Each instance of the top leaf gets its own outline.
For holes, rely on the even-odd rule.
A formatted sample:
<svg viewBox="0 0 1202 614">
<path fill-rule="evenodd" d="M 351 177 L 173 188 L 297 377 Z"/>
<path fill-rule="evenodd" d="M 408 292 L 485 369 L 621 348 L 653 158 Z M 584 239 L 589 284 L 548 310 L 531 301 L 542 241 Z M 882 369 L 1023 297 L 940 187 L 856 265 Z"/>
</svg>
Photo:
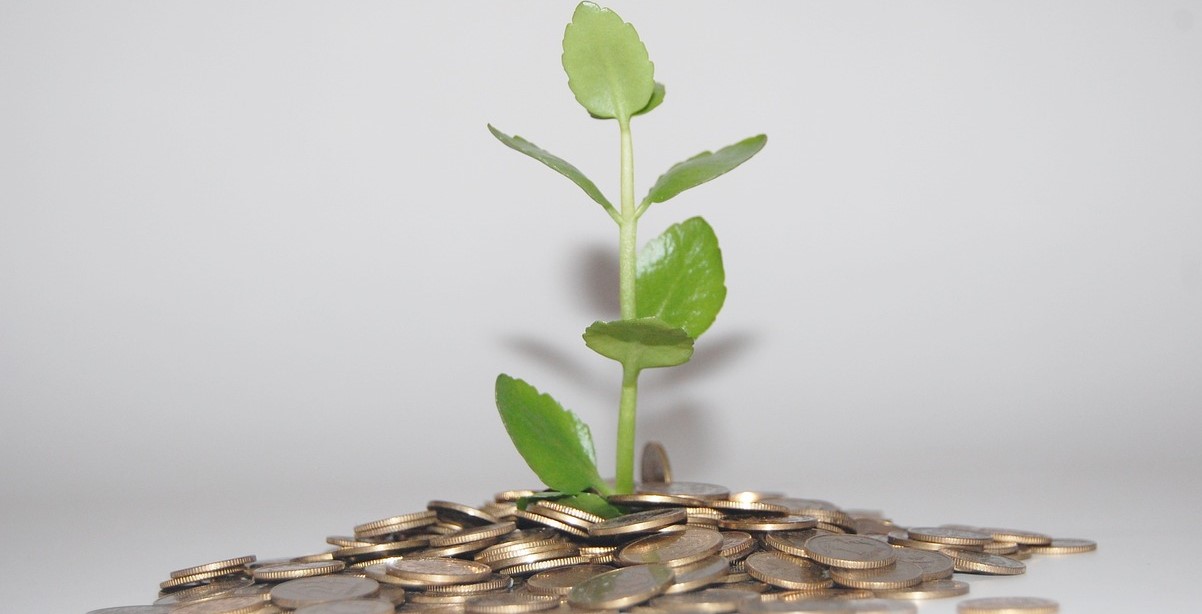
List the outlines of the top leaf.
<svg viewBox="0 0 1202 614">
<path fill-rule="evenodd" d="M 766 145 L 767 136 L 762 134 L 744 140 L 714 152 L 706 151 L 673 166 L 665 173 L 660 176 L 645 198 L 643 203 L 660 203 L 670 199 L 682 192 L 709 181 L 732 170 L 759 152 Z"/>
<path fill-rule="evenodd" d="M 647 107 L 655 88 L 653 63 L 633 26 L 623 21 L 616 13 L 590 2 L 582 2 L 576 9 L 564 33 L 562 63 L 569 79 L 569 85 L 577 100 L 593 116 L 606 119 L 615 118 L 622 122 L 629 121 L 630 117 Z"/>
<path fill-rule="evenodd" d="M 494 137 L 507 146 L 539 161 L 572 181 L 577 185 L 591 198 L 608 211 L 616 213 L 615 209 L 593 182 L 578 169 L 570 163 L 539 147 L 533 143 L 517 135 L 511 136 L 497 130 L 490 123 L 487 127 Z"/>
</svg>

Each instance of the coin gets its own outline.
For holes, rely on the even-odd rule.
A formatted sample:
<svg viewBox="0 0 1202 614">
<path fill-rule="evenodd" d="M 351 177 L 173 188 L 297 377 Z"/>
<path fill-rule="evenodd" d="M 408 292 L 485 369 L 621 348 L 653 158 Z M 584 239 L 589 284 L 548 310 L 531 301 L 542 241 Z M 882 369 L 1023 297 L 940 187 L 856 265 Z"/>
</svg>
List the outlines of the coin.
<svg viewBox="0 0 1202 614">
<path fill-rule="evenodd" d="M 948 556 L 940 552 L 936 552 L 900 547 L 893 550 L 896 560 L 908 562 L 918 565 L 923 572 L 923 581 L 927 582 L 951 577 L 955 571 L 953 560 Z"/>
<path fill-rule="evenodd" d="M 646 601 L 660 594 L 673 582 L 675 575 L 671 567 L 659 564 L 631 566 L 596 575 L 573 588 L 567 596 L 568 605 L 590 609 L 617 609 L 626 608 Z"/>
<path fill-rule="evenodd" d="M 682 507 L 698 507 L 704 504 L 703 500 L 695 498 L 676 495 L 647 493 L 634 493 L 630 494 L 611 495 L 607 498 L 608 502 L 614 505 L 629 507 L 665 507 L 669 506 Z"/>
<path fill-rule="evenodd" d="M 848 587 L 875 590 L 903 588 L 920 584 L 923 580 L 923 570 L 917 565 L 903 561 L 895 563 L 889 567 L 848 569 L 832 567 L 829 571 L 831 579 L 837 584 Z"/>
<path fill-rule="evenodd" d="M 665 595 L 651 599 L 650 606 L 672 612 L 678 612 L 694 614 L 723 614 L 736 612 L 742 603 L 758 599 L 758 593 L 750 590 L 723 588 L 710 588 L 695 592 Z"/>
<path fill-rule="evenodd" d="M 427 593 L 434 594 L 475 594 L 512 588 L 514 583 L 512 577 L 494 574 L 479 582 L 447 585 L 431 586 L 425 589 Z"/>
<path fill-rule="evenodd" d="M 414 550 L 424 547 L 429 544 L 429 537 L 416 537 L 409 539 L 357 546 L 341 547 L 330 553 L 331 558 L 345 560 L 356 560 L 364 558 L 383 558 L 391 555 L 409 550 Z"/>
<path fill-rule="evenodd" d="M 730 567 L 729 562 L 724 557 L 715 554 L 690 565 L 674 567 L 675 575 L 674 582 L 664 590 L 664 594 L 676 594 L 696 590 L 717 582 L 728 574 Z"/>
<path fill-rule="evenodd" d="M 256 561 L 256 557 L 252 555 L 238 557 L 204 564 L 186 568 L 170 572 L 170 577 L 175 578 L 226 569 L 243 567 L 248 564 Z"/>
<path fill-rule="evenodd" d="M 649 510 L 628 514 L 605 520 L 590 527 L 587 534 L 594 537 L 607 537 L 632 534 L 653 532 L 673 524 L 684 522 L 687 518 L 686 512 L 679 508 Z"/>
<path fill-rule="evenodd" d="M 607 565 L 585 564 L 572 567 L 561 568 L 538 573 L 526 579 L 526 587 L 533 592 L 557 595 L 566 595 L 577 585 L 592 577 L 616 569 Z"/>
<path fill-rule="evenodd" d="M 650 441 L 645 444 L 640 459 L 640 474 L 642 483 L 671 483 L 673 478 L 668 457 L 664 446 L 658 442 Z"/>
<path fill-rule="evenodd" d="M 1028 531 L 998 528 L 988 528 L 980 530 L 990 534 L 994 540 L 1002 542 L 1010 542 L 1022 545 L 1047 545 L 1051 543 L 1053 538 L 1045 534 Z"/>
<path fill-rule="evenodd" d="M 662 563 L 676 567 L 690 564 L 720 552 L 724 537 L 716 530 L 697 528 L 686 528 L 678 532 L 656 534 L 641 538 L 629 543 L 619 551 L 617 560 L 626 565 L 650 563 Z"/>
<path fill-rule="evenodd" d="M 806 529 L 797 531 L 779 531 L 766 534 L 763 540 L 766 546 L 793 556 L 802 557 L 808 557 L 804 544 L 810 539 L 819 535 L 830 534 L 825 531 L 818 529 Z"/>
<path fill-rule="evenodd" d="M 878 597 L 893 599 L 908 599 L 913 600 L 949 598 L 964 595 L 969 592 L 969 585 L 964 582 L 945 578 L 931 581 L 925 581 L 914 586 L 896 589 L 883 589 L 874 591 Z"/>
<path fill-rule="evenodd" d="M 386 569 L 387 573 L 401 579 L 433 585 L 477 582 L 487 579 L 493 571 L 488 565 L 479 562 L 448 558 L 431 558 L 429 559 L 406 559 L 394 561 L 387 564 Z"/>
<path fill-rule="evenodd" d="M 773 514 L 785 515 L 790 512 L 786 506 L 758 501 L 728 500 L 711 500 L 706 502 L 709 507 L 729 513 L 750 513 Z"/>
<path fill-rule="evenodd" d="M 980 546 L 990 543 L 993 539 L 990 534 L 977 531 L 945 527 L 924 527 L 922 528 L 910 528 L 907 532 L 908 537 L 913 540 L 959 546 L 963 545 Z"/>
<path fill-rule="evenodd" d="M 172 614 L 248 614 L 259 611 L 265 607 L 266 602 L 256 596 L 231 596 L 185 605 L 171 610 Z"/>
<path fill-rule="evenodd" d="M 475 507 L 447 501 L 434 500 L 427 503 L 427 509 L 436 513 L 439 517 L 468 526 L 493 524 L 500 522 L 498 518 Z"/>
<path fill-rule="evenodd" d="M 596 514 L 554 501 L 548 500 L 542 500 L 532 505 L 544 511 L 550 511 L 573 517 L 591 524 L 603 521 L 604 518 Z"/>
<path fill-rule="evenodd" d="M 1035 597 L 992 597 L 966 600 L 960 603 L 957 610 L 958 614 L 1054 614 L 1059 612 L 1059 604 L 1053 600 Z"/>
<path fill-rule="evenodd" d="M 897 558 L 893 548 L 887 544 L 869 537 L 852 535 L 819 535 L 809 539 L 804 546 L 808 557 L 818 562 L 832 567 L 852 569 L 869 569 L 885 567 L 893 563 Z"/>
<path fill-rule="evenodd" d="M 719 552 L 723 556 L 731 560 L 736 560 L 742 558 L 750 553 L 756 547 L 756 540 L 748 533 L 740 531 L 724 531 L 720 533 L 723 540 Z M 769 536 L 776 534 L 770 533 Z"/>
<path fill-rule="evenodd" d="M 395 613 L 395 607 L 390 603 L 379 600 L 344 600 L 346 601 L 330 602 L 308 606 L 295 610 L 293 614 L 391 614 Z"/>
<path fill-rule="evenodd" d="M 86 614 L 167 614 L 174 609 L 164 605 L 138 605 L 136 606 L 125 606 L 106 608 L 90 611 Z"/>
<path fill-rule="evenodd" d="M 454 533 L 431 538 L 429 544 L 436 547 L 457 545 L 497 538 L 516 529 L 516 525 L 511 521 L 501 522 L 467 528 Z"/>
<path fill-rule="evenodd" d="M 830 599 L 801 599 L 797 600 L 783 600 L 748 602 L 741 607 L 740 612 L 792 612 L 798 614 L 847 614 L 851 613 L 866 614 L 915 614 L 918 608 L 912 603 L 876 599 L 858 600 Z"/>
<path fill-rule="evenodd" d="M 561 604 L 557 596 L 512 592 L 486 595 L 475 597 L 467 601 L 465 605 L 466 612 L 477 614 L 521 614 L 556 608 Z"/>
<path fill-rule="evenodd" d="M 234 578 L 215 580 L 209 583 L 194 587 L 173 591 L 155 601 L 153 605 L 175 605 L 205 600 L 227 595 L 234 594 L 239 589 L 253 584 L 253 579 L 242 577 L 234 577 Z"/>
<path fill-rule="evenodd" d="M 296 563 L 277 564 L 260 567 L 253 571 L 253 576 L 256 581 L 275 582 L 335 573 L 343 570 L 347 566 L 341 561 L 326 561 L 322 562 Z"/>
<path fill-rule="evenodd" d="M 719 526 L 724 529 L 760 532 L 801 530 L 816 527 L 817 521 L 813 516 L 790 515 L 759 515 L 728 517 L 719 521 Z"/>
<path fill-rule="evenodd" d="M 392 532 L 398 532 L 412 528 L 417 528 L 431 525 L 437 522 L 437 515 L 435 511 L 425 511 L 399 515 L 381 519 L 361 524 L 354 527 L 354 532 L 356 537 L 370 536 Z M 379 533 L 383 529 L 390 529 Z"/>
<path fill-rule="evenodd" d="M 993 575 L 1016 575 L 1025 573 L 1026 567 L 1023 562 L 1003 556 L 982 552 L 969 551 L 949 548 L 941 551 L 953 560 L 955 571 Z"/>
<path fill-rule="evenodd" d="M 585 530 L 568 524 L 556 519 L 526 510 L 518 510 L 514 512 L 515 518 L 529 523 L 533 523 L 547 527 L 578 537 L 586 537 L 590 534 Z"/>
<path fill-rule="evenodd" d="M 730 492 L 728 488 L 722 486 L 704 483 L 692 482 L 644 482 L 637 487 L 636 492 L 643 493 L 674 495 L 706 500 L 716 500 L 726 499 Z"/>
<path fill-rule="evenodd" d="M 342 576 L 318 576 L 287 581 L 276 586 L 270 592 L 272 602 L 282 607 L 294 609 L 323 602 L 365 598 L 375 596 L 379 591 L 379 583 L 371 579 Z"/>
<path fill-rule="evenodd" d="M 565 513 L 559 509 L 544 505 L 540 502 L 527 507 L 526 511 L 531 513 L 550 518 L 584 531 L 597 522 L 604 520 L 604 518 L 589 514 L 597 520 L 586 519 L 578 515 Z"/>
<path fill-rule="evenodd" d="M 506 567 L 498 569 L 498 573 L 511 576 L 515 575 L 522 576 L 553 569 L 589 563 L 590 558 L 576 555 L 557 558 L 548 559 Z"/>
<path fill-rule="evenodd" d="M 831 586 L 832 581 L 826 570 L 809 561 L 773 552 L 759 552 L 749 556 L 745 561 L 747 573 L 756 579 L 771 585 L 787 589 L 817 589 Z"/>
<path fill-rule="evenodd" d="M 231 569 L 220 569 L 196 573 L 184 576 L 174 577 L 159 583 L 160 590 L 170 590 L 177 589 L 200 583 L 209 580 L 238 573 L 240 569 L 235 568 Z"/>
<path fill-rule="evenodd" d="M 1030 552 L 1038 554 L 1072 554 L 1093 551 L 1097 549 L 1097 543 L 1091 540 L 1083 539 L 1058 538 L 1052 540 L 1050 544 L 1034 546 L 1029 547 Z"/>
</svg>

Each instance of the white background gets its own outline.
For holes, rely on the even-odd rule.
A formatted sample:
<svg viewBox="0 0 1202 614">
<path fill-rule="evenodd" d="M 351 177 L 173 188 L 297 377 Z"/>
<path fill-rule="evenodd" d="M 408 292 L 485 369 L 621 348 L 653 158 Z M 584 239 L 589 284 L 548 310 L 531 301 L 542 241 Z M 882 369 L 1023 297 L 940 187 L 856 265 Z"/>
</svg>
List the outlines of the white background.
<svg viewBox="0 0 1202 614">
<path fill-rule="evenodd" d="M 571 183 L 491 139 L 486 121 L 571 160 L 616 199 L 617 125 L 590 119 L 572 98 L 559 64 L 559 42 L 573 2 L 5 2 L 0 3 L 0 541 L 4 611 L 81 613 L 94 608 L 149 603 L 169 570 L 246 553 L 272 558 L 314 552 L 358 522 L 420 509 L 432 498 L 478 504 L 500 490 L 537 484 L 507 440 L 491 400 L 495 374 L 506 371 L 550 392 L 592 425 L 604 472 L 612 467 L 618 368 L 584 348 L 578 335 L 592 320 L 616 318 L 616 226 Z M 650 210 L 641 229 L 644 240 L 690 215 L 705 215 L 723 243 L 730 296 L 688 366 L 644 375 L 639 438 L 664 441 L 678 478 L 829 499 L 848 507 L 882 509 L 900 523 L 1009 525 L 1102 542 L 1097 554 L 1034 561 L 1023 579 L 973 579 L 973 595 L 1034 594 L 1060 599 L 1068 613 L 1195 603 L 1186 581 L 1202 488 L 1202 2 L 1096 0 L 1073 2 L 625 2 L 613 7 L 639 29 L 668 93 L 664 105 L 634 122 L 639 195 L 673 162 L 765 131 L 768 147 L 739 170 Z M 953 612 L 949 601 L 923 605 L 922 613 Z"/>
</svg>

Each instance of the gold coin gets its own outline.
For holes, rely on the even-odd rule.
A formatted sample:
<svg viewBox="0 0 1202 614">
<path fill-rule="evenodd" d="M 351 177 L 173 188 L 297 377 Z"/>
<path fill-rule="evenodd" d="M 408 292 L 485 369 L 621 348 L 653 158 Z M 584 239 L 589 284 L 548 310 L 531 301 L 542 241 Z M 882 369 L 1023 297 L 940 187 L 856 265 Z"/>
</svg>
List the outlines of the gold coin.
<svg viewBox="0 0 1202 614">
<path fill-rule="evenodd" d="M 253 576 L 256 581 L 269 582 L 275 582 L 335 573 L 343 570 L 347 566 L 341 561 L 324 561 L 322 562 L 292 563 L 275 564 L 257 568 L 253 572 Z"/>
<path fill-rule="evenodd" d="M 248 555 L 239 557 L 203 564 L 170 572 L 170 578 L 176 578 L 220 570 L 235 568 L 239 568 L 256 561 L 256 556 L 252 555 Z"/>
<path fill-rule="evenodd" d="M 636 492 L 643 493 L 681 496 L 690 498 L 706 500 L 721 500 L 727 498 L 730 491 L 725 487 L 706 483 L 688 482 L 646 482 L 638 485 Z"/>
<path fill-rule="evenodd" d="M 533 504 L 543 510 L 547 510 L 574 517 L 592 524 L 603 521 L 604 518 L 590 512 L 554 501 L 544 500 Z"/>
<path fill-rule="evenodd" d="M 515 523 L 511 521 L 505 521 L 496 523 L 466 528 L 454 533 L 431 538 L 429 544 L 436 547 L 457 545 L 498 538 L 516 529 Z"/>
<path fill-rule="evenodd" d="M 429 538 L 423 537 L 416 537 L 410 539 L 358 546 L 342 547 L 330 553 L 332 558 L 343 560 L 354 560 L 364 558 L 380 558 L 401 552 L 422 548 L 429 544 Z"/>
<path fill-rule="evenodd" d="M 793 590 L 761 595 L 761 600 L 782 600 L 786 601 L 809 600 L 848 600 L 871 599 L 875 597 L 874 593 L 870 590 L 841 587 L 826 588 L 809 590 Z"/>
<path fill-rule="evenodd" d="M 575 515 L 565 513 L 559 510 L 544 505 L 540 502 L 527 507 L 527 512 L 533 513 L 550 518 L 585 531 L 593 524 L 605 519 L 599 517 L 593 516 L 599 520 L 588 520 Z"/>
<path fill-rule="evenodd" d="M 954 572 L 954 562 L 950 557 L 942 553 L 903 547 L 893 549 L 897 560 L 917 564 L 923 572 L 923 581 L 928 582 L 941 579 L 950 578 Z"/>
<path fill-rule="evenodd" d="M 804 546 L 808 558 L 831 567 L 854 569 L 872 569 L 886 567 L 894 563 L 897 559 L 894 549 L 887 544 L 869 537 L 852 535 L 819 535 L 809 539 Z"/>
<path fill-rule="evenodd" d="M 568 543 L 556 543 L 552 545 L 530 549 L 506 558 L 490 559 L 479 561 L 486 564 L 493 570 L 501 570 L 517 566 L 530 564 L 552 559 L 579 556 L 578 548 L 574 544 Z"/>
<path fill-rule="evenodd" d="M 216 580 L 200 586 L 173 591 L 156 600 L 153 605 L 175 605 L 206 600 L 222 596 L 235 594 L 238 589 L 253 585 L 253 580 L 245 577 Z"/>
<path fill-rule="evenodd" d="M 434 500 L 427 503 L 427 509 L 435 513 L 442 519 L 468 526 L 493 524 L 498 523 L 499 519 L 477 508 L 457 503 L 446 501 Z"/>
<path fill-rule="evenodd" d="M 709 588 L 695 592 L 665 595 L 651 599 L 650 606 L 670 612 L 676 612 L 694 614 L 723 614 L 737 612 L 741 604 L 750 600 L 757 600 L 759 593 L 751 590 L 726 588 Z"/>
<path fill-rule="evenodd" d="M 953 560 L 955 571 L 993 575 L 1018 575 L 1025 573 L 1026 567 L 1023 562 L 1003 556 L 983 552 L 969 551 L 952 548 L 948 548 L 941 551 Z"/>
<path fill-rule="evenodd" d="M 588 557 L 575 555 L 565 557 L 546 559 L 528 563 L 515 565 L 499 569 L 498 573 L 505 575 L 515 576 L 522 576 L 558 568 L 585 564 L 590 562 Z"/>
<path fill-rule="evenodd" d="M 594 537 L 605 537 L 654 532 L 667 526 L 683 522 L 688 518 L 684 509 L 676 508 L 669 509 L 655 509 L 632 513 L 603 521 L 590 527 L 587 534 Z"/>
<path fill-rule="evenodd" d="M 416 609 L 418 605 L 455 606 L 452 611 L 459 612 L 463 612 L 462 605 L 478 595 L 456 594 L 440 594 L 424 592 L 412 593 L 407 599 L 407 604 L 412 604 L 414 606 L 406 605 L 405 610 Z M 427 608 L 419 608 L 424 610 Z"/>
<path fill-rule="evenodd" d="M 817 589 L 831 586 L 832 581 L 826 570 L 806 560 L 772 552 L 758 552 L 745 559 L 746 571 L 751 577 L 771 585 L 787 589 Z"/>
<path fill-rule="evenodd" d="M 544 548 L 564 545 L 569 543 L 561 538 L 556 537 L 542 540 L 523 542 L 506 542 L 487 547 L 474 555 L 475 560 L 486 562 L 494 560 L 499 560 L 538 551 Z"/>
<path fill-rule="evenodd" d="M 512 587 L 514 583 L 511 577 L 498 574 L 493 574 L 483 581 L 472 583 L 432 586 L 426 589 L 426 593 L 439 594 L 475 594 L 500 590 L 506 590 Z"/>
<path fill-rule="evenodd" d="M 561 604 L 557 596 L 511 592 L 479 596 L 467 601 L 465 605 L 467 612 L 475 614 L 522 614 L 556 608 Z"/>
<path fill-rule="evenodd" d="M 885 537 L 888 544 L 914 549 L 937 552 L 948 546 L 932 542 L 926 542 L 910 539 L 906 535 L 905 531 L 892 531 Z M 961 546 L 962 550 L 971 547 Z"/>
<path fill-rule="evenodd" d="M 783 505 L 767 503 L 760 501 L 711 500 L 706 502 L 709 507 L 726 512 L 748 512 L 768 514 L 777 514 L 784 515 L 789 513 L 789 509 Z"/>
<path fill-rule="evenodd" d="M 414 523 L 423 523 L 415 524 L 412 528 L 431 525 L 438 521 L 435 511 L 425 511 L 399 515 L 381 519 L 361 524 L 354 527 L 355 536 L 360 538 L 364 534 L 384 528 L 399 526 L 407 526 Z"/>
<path fill-rule="evenodd" d="M 295 610 L 295 614 L 392 614 L 396 611 L 393 604 L 380 600 L 347 600 L 336 602 L 330 602 L 308 606 Z"/>
<path fill-rule="evenodd" d="M 484 580 L 492 574 L 492 569 L 487 565 L 479 562 L 448 558 L 431 558 L 427 559 L 406 559 L 389 562 L 386 567 L 387 573 L 400 579 L 432 585 L 470 583 Z"/>
<path fill-rule="evenodd" d="M 315 562 L 328 561 L 333 560 L 333 550 L 323 552 L 297 556 L 290 559 L 290 562 L 296 563 Z"/>
<path fill-rule="evenodd" d="M 703 500 L 695 498 L 676 495 L 647 493 L 611 495 L 607 498 L 608 502 L 614 505 L 639 508 L 646 507 L 698 507 L 704 504 Z"/>
<path fill-rule="evenodd" d="M 530 591 L 550 595 L 566 595 L 577 585 L 592 577 L 616 569 L 607 565 L 587 564 L 570 567 L 566 567 L 540 572 L 528 578 L 525 585 Z"/>
<path fill-rule="evenodd" d="M 171 607 L 156 605 L 139 605 L 137 606 L 123 606 L 107 608 L 89 611 L 87 614 L 168 614 L 173 611 Z"/>
<path fill-rule="evenodd" d="M 719 554 L 731 560 L 736 560 L 744 557 L 752 552 L 756 545 L 756 540 L 749 533 L 741 531 L 724 531 L 720 533 L 723 540 L 719 552 Z M 767 535 L 774 535 L 773 532 Z"/>
<path fill-rule="evenodd" d="M 199 583 L 209 580 L 239 573 L 239 568 L 231 569 L 220 569 L 171 578 L 159 584 L 160 589 L 167 591 L 180 588 Z"/>
<path fill-rule="evenodd" d="M 991 554 L 1010 555 L 1018 551 L 1019 547 L 1019 544 L 1011 542 L 1002 542 L 994 541 L 984 546 L 983 551 Z"/>
<path fill-rule="evenodd" d="M 664 590 L 665 595 L 689 592 L 699 589 L 719 581 L 728 574 L 730 567 L 729 562 L 724 557 L 715 554 L 689 565 L 675 567 L 675 578 L 673 583 Z"/>
<path fill-rule="evenodd" d="M 494 495 L 494 502 L 499 503 L 514 503 L 523 498 L 534 496 L 538 492 L 534 490 L 529 490 L 520 489 L 516 490 L 510 490 L 499 492 Z"/>
<path fill-rule="evenodd" d="M 640 474 L 642 483 L 671 483 L 673 479 L 669 460 L 664 446 L 658 442 L 650 441 L 645 444 L 640 459 Z"/>
<path fill-rule="evenodd" d="M 993 597 L 966 600 L 960 603 L 957 610 L 958 614 L 1054 614 L 1059 612 L 1059 604 L 1055 601 L 1049 599 L 1033 597 Z"/>
<path fill-rule="evenodd" d="M 910 528 L 907 532 L 908 537 L 913 540 L 958 546 L 968 545 L 982 546 L 991 542 L 993 538 L 990 534 L 977 531 L 945 527 L 924 527 L 922 528 Z"/>
<path fill-rule="evenodd" d="M 394 560 L 403 560 L 399 558 L 379 562 L 375 562 L 366 566 L 362 569 L 366 577 L 375 580 L 379 583 L 389 585 L 394 587 L 427 589 L 427 584 L 416 582 L 411 582 L 391 575 L 387 573 L 387 565 Z"/>
<path fill-rule="evenodd" d="M 768 499 L 785 497 L 785 493 L 768 491 L 742 491 L 738 492 L 733 492 L 728 495 L 727 499 L 731 501 L 762 501 Z"/>
<path fill-rule="evenodd" d="M 817 521 L 813 516 L 790 515 L 760 515 L 727 517 L 719 521 L 719 527 L 726 529 L 759 532 L 782 531 L 795 531 L 816 527 Z"/>
<path fill-rule="evenodd" d="M 1009 542 L 1024 545 L 1047 545 L 1051 543 L 1053 538 L 1045 534 L 1028 531 L 998 528 L 985 528 L 980 531 L 991 534 L 993 539 L 1000 542 Z"/>
<path fill-rule="evenodd" d="M 819 535 L 829 535 L 830 533 L 820 529 L 806 529 L 797 531 L 779 531 L 766 534 L 764 538 L 764 544 L 773 549 L 797 557 L 808 557 L 804 544 L 810 539 Z"/>
<path fill-rule="evenodd" d="M 917 565 L 903 561 L 895 563 L 891 566 L 882 568 L 854 569 L 830 568 L 830 577 L 837 584 L 848 587 L 875 590 L 896 589 L 914 586 L 922 582 L 923 574 L 922 569 Z"/>
<path fill-rule="evenodd" d="M 291 580 L 275 586 L 270 593 L 272 602 L 278 606 L 293 609 L 325 602 L 372 597 L 379 593 L 379 583 L 371 579 L 342 576 L 322 576 Z"/>
<path fill-rule="evenodd" d="M 876 596 L 888 599 L 907 599 L 911 600 L 940 599 L 966 595 L 969 591 L 969 585 L 964 582 L 945 578 L 937 580 L 925 581 L 915 586 L 897 589 L 884 589 L 875 591 Z"/>
<path fill-rule="evenodd" d="M 248 614 L 260 611 L 268 604 L 256 596 L 231 596 L 185 605 L 171 610 L 172 614 Z"/>
<path fill-rule="evenodd" d="M 691 564 L 718 553 L 723 543 L 723 537 L 718 531 L 698 528 L 687 528 L 678 532 L 655 534 L 632 541 L 620 550 L 617 558 L 622 564 L 629 565 L 649 563 L 662 563 L 675 567 Z"/>
<path fill-rule="evenodd" d="M 514 512 L 515 518 L 528 523 L 534 523 L 545 527 L 549 527 L 576 537 L 586 537 L 590 534 L 582 529 L 575 527 L 556 519 L 529 511 L 529 510 L 518 510 Z"/>
<path fill-rule="evenodd" d="M 658 564 L 649 564 L 622 568 L 596 575 L 573 588 L 568 594 L 567 601 L 570 606 L 596 610 L 601 609 L 623 609 L 639 604 L 659 595 L 672 583 L 675 575 L 671 567 Z"/>
<path fill-rule="evenodd" d="M 1090 540 L 1082 539 L 1057 538 L 1059 539 L 1053 539 L 1051 543 L 1046 545 L 1030 546 L 1028 550 L 1032 553 L 1039 554 L 1072 554 L 1093 551 L 1097 549 L 1097 542 Z"/>
</svg>

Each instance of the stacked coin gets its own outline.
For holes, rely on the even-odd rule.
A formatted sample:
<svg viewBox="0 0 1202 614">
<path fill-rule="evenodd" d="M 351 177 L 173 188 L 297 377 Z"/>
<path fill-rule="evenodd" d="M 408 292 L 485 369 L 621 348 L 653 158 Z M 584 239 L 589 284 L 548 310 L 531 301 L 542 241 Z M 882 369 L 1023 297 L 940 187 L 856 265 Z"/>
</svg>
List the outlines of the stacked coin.
<svg viewBox="0 0 1202 614">
<path fill-rule="evenodd" d="M 1024 557 L 1085 552 L 1097 547 L 1090 540 L 1060 539 L 1032 531 L 953 525 L 901 528 L 880 513 L 849 512 L 827 501 L 787 497 L 780 493 L 736 492 L 712 484 L 665 481 L 667 459 L 661 448 L 643 475 L 662 479 L 642 484 L 634 494 L 611 496 L 608 502 L 624 513 L 610 519 L 551 500 L 529 499 L 534 491 L 504 491 L 479 507 L 432 500 L 426 510 L 386 517 L 354 526 L 351 536 L 328 536 L 326 550 L 287 559 L 265 561 L 242 556 L 176 570 L 162 584 L 156 605 L 97 610 L 88 614 L 265 614 L 295 610 L 302 614 L 374 614 L 435 609 L 486 614 L 520 614 L 556 608 L 656 612 L 743 612 L 915 611 L 913 601 L 966 595 L 969 584 L 953 577 L 955 573 L 1009 575 L 1025 572 Z M 964 612 L 989 612 L 991 600 L 964 601 Z M 1047 599 L 1013 598 L 1012 603 L 1041 603 L 1039 612 L 1056 612 Z"/>
</svg>

